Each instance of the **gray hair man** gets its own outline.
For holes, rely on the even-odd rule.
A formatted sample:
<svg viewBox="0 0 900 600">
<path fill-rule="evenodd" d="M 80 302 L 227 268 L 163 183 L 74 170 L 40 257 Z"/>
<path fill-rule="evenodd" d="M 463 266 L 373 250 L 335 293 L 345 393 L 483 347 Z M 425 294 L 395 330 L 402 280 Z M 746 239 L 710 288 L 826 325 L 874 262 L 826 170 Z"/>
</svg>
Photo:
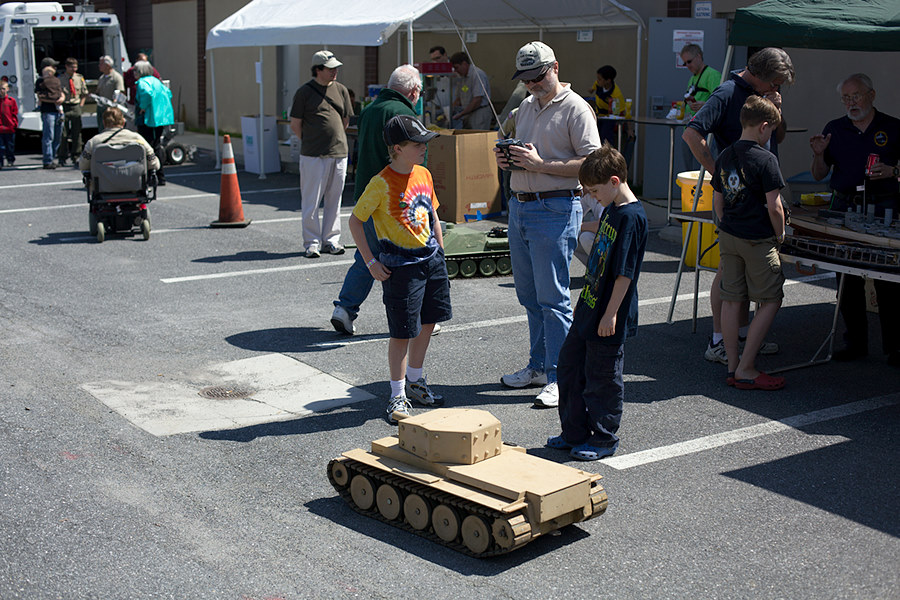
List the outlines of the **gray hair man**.
<svg viewBox="0 0 900 600">
<path fill-rule="evenodd" d="M 366 107 L 361 113 L 358 124 L 358 151 L 354 195 L 354 203 L 362 195 L 370 179 L 390 163 L 390 159 L 383 135 L 384 126 L 393 117 L 399 115 L 416 116 L 415 106 L 421 91 L 421 81 L 419 70 L 408 64 L 396 68 L 389 77 L 388 87 L 381 90 L 373 103 Z M 359 251 L 356 251 L 354 263 L 347 272 L 332 315 L 331 322 L 336 331 L 350 335 L 356 330 L 353 321 L 357 318 L 361 305 L 371 290 L 374 280 Z M 371 218 L 364 223 L 364 229 L 370 249 L 377 258 L 381 251 Z"/>
<path fill-rule="evenodd" d="M 530 353 L 528 365 L 517 372 L 503 376 L 500 381 L 508 387 L 522 388 L 534 385 L 544 386 L 534 401 L 537 407 L 554 407 L 558 405 L 557 370 L 558 355 L 573 319 L 569 287 L 569 268 L 582 218 L 581 192 L 578 176 L 579 169 L 586 156 L 601 146 L 595 113 L 588 103 L 559 78 L 559 65 L 552 48 L 536 40 L 520 48 L 516 56 L 516 70 L 512 78 L 524 82 L 530 95 L 521 103 L 515 117 L 516 134 L 523 145 L 508 146 L 510 160 L 497 148 L 496 153 L 498 167 L 512 170 L 510 184 L 512 195 L 509 204 L 509 242 L 517 299 L 526 310 L 530 340 Z"/>
<path fill-rule="evenodd" d="M 889 210 L 896 216 L 900 210 L 900 119 L 878 111 L 874 106 L 876 93 L 871 79 L 866 74 L 856 73 L 843 80 L 837 90 L 846 114 L 826 124 L 821 134 L 812 137 L 809 142 L 814 155 L 811 171 L 816 180 L 824 179 L 831 170 L 832 210 L 845 211 L 865 202 L 876 209 L 876 217 L 881 217 Z M 846 326 L 845 347 L 835 352 L 833 358 L 839 361 L 854 360 L 868 355 L 868 331 L 864 281 L 862 277 L 845 275 L 840 310 Z M 900 367 L 900 284 L 875 279 L 874 284 L 879 310 L 883 350 L 890 365 Z M 867 169 L 867 159 L 874 154 L 879 158 Z"/>
<path fill-rule="evenodd" d="M 124 77 L 114 69 L 114 61 L 111 56 L 105 55 L 100 57 L 99 62 L 99 67 L 101 74 L 95 91 L 96 95 L 115 102 L 117 92 L 124 94 L 125 90 Z M 108 107 L 98 103 L 97 108 L 97 119 L 98 129 L 101 133 L 104 128 L 103 115 Z"/>
<path fill-rule="evenodd" d="M 761 50 L 751 56 L 745 68 L 731 72 L 729 79 L 716 88 L 685 129 L 682 138 L 705 170 L 712 174 L 715 168 L 715 159 L 705 139 L 712 132 L 717 149 L 721 151 L 740 139 L 742 132 L 739 113 L 749 95 L 763 96 L 773 102 L 780 112 L 782 104 L 780 86 L 794 82 L 794 71 L 791 59 L 783 49 L 769 47 Z M 712 283 L 710 294 L 710 303 L 713 316 L 713 331 L 704 355 L 706 360 L 728 364 L 722 333 L 721 320 L 722 301 L 720 291 L 722 272 L 720 267 Z M 777 144 L 784 140 L 785 132 L 785 119 L 783 119 L 766 148 L 777 156 Z M 749 320 L 749 302 L 747 302 L 740 318 L 741 337 L 745 337 Z M 759 350 L 759 354 L 771 354 L 779 351 L 776 344 L 767 341 Z"/>
</svg>

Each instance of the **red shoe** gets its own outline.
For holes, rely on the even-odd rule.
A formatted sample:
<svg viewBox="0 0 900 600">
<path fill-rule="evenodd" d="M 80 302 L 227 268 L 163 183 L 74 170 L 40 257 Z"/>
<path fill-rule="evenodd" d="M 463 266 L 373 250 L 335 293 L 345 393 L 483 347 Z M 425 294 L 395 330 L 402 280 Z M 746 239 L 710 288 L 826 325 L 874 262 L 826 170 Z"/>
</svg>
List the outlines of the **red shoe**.
<svg viewBox="0 0 900 600">
<path fill-rule="evenodd" d="M 772 391 L 782 389 L 785 385 L 785 377 L 779 377 L 771 376 L 762 372 L 754 379 L 736 379 L 734 384 L 737 389 L 746 390 L 761 390 Z"/>
<path fill-rule="evenodd" d="M 726 380 L 726 384 L 731 387 L 735 387 L 736 383 L 735 372 L 728 372 L 727 375 Z"/>
</svg>

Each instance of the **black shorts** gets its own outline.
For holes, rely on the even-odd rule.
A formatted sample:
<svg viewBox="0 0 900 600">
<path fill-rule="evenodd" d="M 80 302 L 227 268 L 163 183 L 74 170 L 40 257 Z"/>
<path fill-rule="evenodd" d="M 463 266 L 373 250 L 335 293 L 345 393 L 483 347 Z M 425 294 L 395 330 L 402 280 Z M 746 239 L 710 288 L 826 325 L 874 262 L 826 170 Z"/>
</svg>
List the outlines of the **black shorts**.
<svg viewBox="0 0 900 600">
<path fill-rule="evenodd" d="M 384 302 L 389 326 L 390 337 L 400 339 L 411 339 L 420 335 L 422 323 L 430 324 L 450 320 L 452 316 L 449 291 L 450 287 L 443 252 L 440 248 L 431 258 L 416 264 L 390 268 L 391 274 L 389 278 L 382 282 Z"/>
</svg>

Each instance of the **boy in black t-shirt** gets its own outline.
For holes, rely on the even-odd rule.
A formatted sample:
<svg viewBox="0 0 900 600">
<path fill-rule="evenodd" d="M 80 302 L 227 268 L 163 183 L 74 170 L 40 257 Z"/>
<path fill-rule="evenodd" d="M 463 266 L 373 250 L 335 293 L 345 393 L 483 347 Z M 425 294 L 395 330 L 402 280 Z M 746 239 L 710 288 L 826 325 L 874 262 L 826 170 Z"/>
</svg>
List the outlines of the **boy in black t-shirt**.
<svg viewBox="0 0 900 600">
<path fill-rule="evenodd" d="M 572 457 L 581 460 L 595 460 L 610 456 L 616 451 L 619 439 L 616 435 L 621 420 L 624 398 L 624 339 L 636 334 L 638 310 L 637 284 L 648 235 L 647 217 L 642 206 L 627 184 L 627 167 L 624 157 L 611 146 L 605 145 L 587 156 L 580 169 L 579 178 L 586 191 L 606 209 L 601 220 L 595 224 L 596 234 L 587 262 L 584 286 L 574 311 L 573 323 L 560 351 L 558 363 L 559 406 L 562 434 L 548 438 L 546 447 L 569 450 Z"/>
<path fill-rule="evenodd" d="M 777 246 L 784 241 L 785 217 L 780 191 L 785 186 L 776 157 L 762 146 L 781 122 L 780 113 L 773 103 L 759 96 L 750 96 L 741 109 L 740 117 L 742 128 L 742 137 L 722 152 L 717 160 L 711 183 L 714 190 L 714 208 L 719 221 L 719 241 L 723 275 L 720 288 L 723 301 L 722 316 L 722 331 L 728 359 L 727 384 L 740 389 L 778 390 L 785 386 L 785 378 L 771 376 L 756 369 L 755 364 L 757 353 L 782 303 L 784 278 Z M 739 320 L 742 303 L 752 299 L 760 304 L 750 325 L 742 356 L 739 347 Z"/>
</svg>

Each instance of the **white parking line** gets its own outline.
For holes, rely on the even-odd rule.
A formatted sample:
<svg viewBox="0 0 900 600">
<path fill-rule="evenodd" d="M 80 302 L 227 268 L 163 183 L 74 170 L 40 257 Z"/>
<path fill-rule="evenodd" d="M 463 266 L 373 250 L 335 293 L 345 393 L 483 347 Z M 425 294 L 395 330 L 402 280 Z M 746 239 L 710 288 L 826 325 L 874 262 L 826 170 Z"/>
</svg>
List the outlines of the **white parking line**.
<svg viewBox="0 0 900 600">
<path fill-rule="evenodd" d="M 307 264 L 239 271 L 191 276 L 161 279 L 160 281 L 164 283 L 179 283 L 189 281 L 193 281 L 234 277 L 279 272 L 311 269 L 318 268 L 340 266 L 352 264 L 355 261 L 351 260 L 330 261 Z"/>
<path fill-rule="evenodd" d="M 65 209 L 79 207 L 85 208 L 88 206 L 86 201 L 77 204 L 61 205 L 42 207 L 37 207 L 13 209 L 6 209 L 0 210 L 0 214 L 14 213 L 25 212 L 42 211 L 60 209 Z"/>
<path fill-rule="evenodd" d="M 796 429 L 808 425 L 870 411 L 900 403 L 900 394 L 892 394 L 801 414 L 775 421 L 768 421 L 763 423 L 660 447 L 605 459 L 603 463 L 618 470 L 622 470 L 690 454 L 792 429 Z"/>
</svg>

